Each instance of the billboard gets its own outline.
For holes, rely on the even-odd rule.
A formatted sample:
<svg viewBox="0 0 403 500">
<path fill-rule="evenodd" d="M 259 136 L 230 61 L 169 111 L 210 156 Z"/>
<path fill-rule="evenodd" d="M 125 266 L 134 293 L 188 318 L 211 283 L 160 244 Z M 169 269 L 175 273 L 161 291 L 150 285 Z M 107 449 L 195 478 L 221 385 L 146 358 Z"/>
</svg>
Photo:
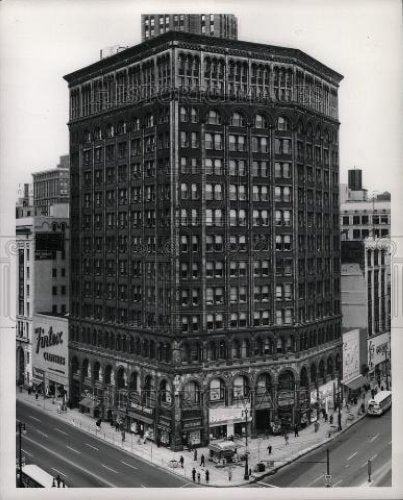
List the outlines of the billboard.
<svg viewBox="0 0 403 500">
<path fill-rule="evenodd" d="M 370 371 L 374 370 L 375 366 L 383 362 L 387 359 L 389 359 L 390 341 L 390 333 L 385 333 L 371 338 L 368 341 L 368 366 Z"/>
<path fill-rule="evenodd" d="M 352 380 L 360 375 L 360 329 L 355 329 L 350 331 L 343 334 L 343 383 L 345 384 Z"/>
</svg>

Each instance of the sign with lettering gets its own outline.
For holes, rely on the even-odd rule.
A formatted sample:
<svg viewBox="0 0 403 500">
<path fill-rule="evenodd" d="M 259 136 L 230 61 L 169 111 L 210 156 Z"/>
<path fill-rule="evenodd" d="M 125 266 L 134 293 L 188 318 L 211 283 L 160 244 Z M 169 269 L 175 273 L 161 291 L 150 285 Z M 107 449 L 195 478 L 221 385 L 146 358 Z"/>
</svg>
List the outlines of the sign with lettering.
<svg viewBox="0 0 403 500">
<path fill-rule="evenodd" d="M 34 314 L 34 332 L 32 358 L 32 363 L 35 370 L 44 372 L 47 380 L 52 381 L 65 387 L 68 387 L 68 322 L 67 318 L 60 317 L 42 314 Z"/>
<path fill-rule="evenodd" d="M 188 428 L 192 428 L 201 426 L 201 420 L 194 420 L 192 421 L 184 422 L 183 424 L 183 428 L 188 429 Z"/>
<path fill-rule="evenodd" d="M 375 366 L 383 362 L 389 358 L 390 342 L 390 333 L 386 333 L 370 338 L 368 341 L 368 366 L 370 370 L 374 370 Z"/>
<path fill-rule="evenodd" d="M 359 347 L 360 333 L 359 329 L 355 329 L 350 331 L 343 334 L 343 383 L 345 384 L 352 380 L 360 375 L 360 362 Z"/>
</svg>

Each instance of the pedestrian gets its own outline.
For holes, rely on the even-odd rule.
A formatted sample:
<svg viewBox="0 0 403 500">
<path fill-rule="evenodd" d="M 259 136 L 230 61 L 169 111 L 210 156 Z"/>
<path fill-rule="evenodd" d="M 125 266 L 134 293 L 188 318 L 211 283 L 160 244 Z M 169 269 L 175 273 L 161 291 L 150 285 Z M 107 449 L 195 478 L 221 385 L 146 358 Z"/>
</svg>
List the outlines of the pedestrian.
<svg viewBox="0 0 403 500">
<path fill-rule="evenodd" d="M 200 483 L 201 475 L 199 471 L 197 474 L 197 479 L 199 485 Z"/>
<path fill-rule="evenodd" d="M 197 461 L 197 456 L 198 456 L 196 447 L 194 450 L 194 461 Z"/>
<path fill-rule="evenodd" d="M 232 479 L 232 470 L 230 467 L 228 470 L 228 478 L 230 482 Z"/>
<path fill-rule="evenodd" d="M 330 415 L 329 420 L 329 422 L 332 426 L 334 419 L 333 415 Z"/>
<path fill-rule="evenodd" d="M 381 391 L 384 391 L 384 388 L 382 384 L 381 387 Z"/>
<path fill-rule="evenodd" d="M 269 453 L 270 456 L 272 452 L 272 445 L 269 444 L 267 448 Z"/>
<path fill-rule="evenodd" d="M 181 465 L 181 468 L 185 467 L 184 466 L 184 458 L 181 454 L 179 461 Z"/>
<path fill-rule="evenodd" d="M 38 400 L 39 395 L 37 391 L 35 394 L 35 399 Z"/>
<path fill-rule="evenodd" d="M 204 454 L 201 455 L 200 466 L 203 466 L 204 468 L 205 464 L 205 459 Z"/>
<path fill-rule="evenodd" d="M 326 411 L 324 416 L 325 422 L 327 422 L 328 418 L 328 414 Z"/>
<path fill-rule="evenodd" d="M 373 389 L 371 389 L 371 394 L 372 400 L 375 396 L 375 390 Z"/>
<path fill-rule="evenodd" d="M 196 470 L 193 466 L 192 473 L 193 482 L 195 482 L 196 478 Z"/>
<path fill-rule="evenodd" d="M 298 430 L 298 426 L 296 423 L 294 427 L 295 437 L 299 437 Z"/>
<path fill-rule="evenodd" d="M 209 483 L 209 471 L 207 468 L 205 472 L 205 477 L 206 483 Z"/>
</svg>

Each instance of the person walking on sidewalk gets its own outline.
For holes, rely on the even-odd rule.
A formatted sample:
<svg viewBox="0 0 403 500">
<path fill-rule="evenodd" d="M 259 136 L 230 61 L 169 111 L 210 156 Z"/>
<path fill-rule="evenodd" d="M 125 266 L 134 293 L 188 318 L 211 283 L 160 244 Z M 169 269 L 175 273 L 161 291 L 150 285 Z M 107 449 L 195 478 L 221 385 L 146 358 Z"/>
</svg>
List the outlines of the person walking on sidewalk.
<svg viewBox="0 0 403 500">
<path fill-rule="evenodd" d="M 181 465 L 181 468 L 185 467 L 184 466 L 184 458 L 181 454 L 179 461 Z"/>
<path fill-rule="evenodd" d="M 298 430 L 298 426 L 299 425 L 295 424 L 294 429 L 295 437 L 299 437 Z"/>
<path fill-rule="evenodd" d="M 206 469 L 205 474 L 205 478 L 207 485 L 209 482 L 209 471 L 210 470 Z"/>
<path fill-rule="evenodd" d="M 197 456 L 198 456 L 196 447 L 194 450 L 194 461 L 197 461 Z"/>
<path fill-rule="evenodd" d="M 197 475 L 197 480 L 198 484 L 200 484 L 201 476 L 200 472 L 198 472 Z"/>
<path fill-rule="evenodd" d="M 205 459 L 204 454 L 201 455 L 200 466 L 203 466 L 204 468 L 205 464 Z"/>
<path fill-rule="evenodd" d="M 196 470 L 193 466 L 192 473 L 193 482 L 195 482 L 196 478 Z"/>
<path fill-rule="evenodd" d="M 267 448 L 268 450 L 269 455 L 271 455 L 272 451 L 272 446 L 270 443 Z"/>
</svg>

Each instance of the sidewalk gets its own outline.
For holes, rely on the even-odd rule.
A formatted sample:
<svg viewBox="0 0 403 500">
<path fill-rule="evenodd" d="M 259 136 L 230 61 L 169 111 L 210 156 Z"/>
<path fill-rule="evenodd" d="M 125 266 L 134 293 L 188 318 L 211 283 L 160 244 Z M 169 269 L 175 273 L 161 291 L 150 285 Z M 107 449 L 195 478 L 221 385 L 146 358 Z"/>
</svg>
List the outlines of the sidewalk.
<svg viewBox="0 0 403 500">
<path fill-rule="evenodd" d="M 103 422 L 99 430 L 95 424 L 95 420 L 89 416 L 81 413 L 76 408 L 62 413 L 59 408 L 60 404 L 49 399 L 45 400 L 41 397 L 36 401 L 34 394 L 29 395 L 25 390 L 21 393 L 17 387 L 17 399 L 23 401 L 48 413 L 57 418 L 115 446 L 143 460 L 187 479 L 192 483 L 192 472 L 193 466 L 201 476 L 201 485 L 207 486 L 205 479 L 205 470 L 208 469 L 210 476 L 208 486 L 229 487 L 244 485 L 271 474 L 288 463 L 329 441 L 340 434 L 337 430 L 337 412 L 333 413 L 333 427 L 321 417 L 319 429 L 315 432 L 313 424 L 304 429 L 299 430 L 299 437 L 294 437 L 294 433 L 290 433 L 287 445 L 283 436 L 271 436 L 262 438 L 248 439 L 249 461 L 249 468 L 253 470 L 249 481 L 244 480 L 244 462 L 221 468 L 216 468 L 213 462 L 208 461 L 209 452 L 207 447 L 197 449 L 198 462 L 193 462 L 193 452 L 184 451 L 180 452 L 174 452 L 165 447 L 158 447 L 154 442 L 139 443 L 138 436 L 131 433 L 127 433 L 123 443 L 121 432 L 116 431 L 109 423 Z M 364 416 L 359 413 L 359 409 L 363 401 L 361 397 L 356 405 L 349 406 L 349 410 L 354 416 L 353 420 L 347 419 L 347 409 L 343 406 L 342 415 L 342 432 Z M 184 456 L 184 467 L 170 468 L 168 463 L 173 459 L 179 462 L 180 456 Z M 254 466 L 260 461 L 266 463 L 266 472 L 253 473 Z M 203 453 L 205 459 L 206 467 L 200 467 L 200 458 Z M 272 455 L 268 454 L 267 446 L 272 445 Z M 244 438 L 235 442 L 244 445 Z M 365 397 L 365 404 L 370 397 L 368 392 Z M 233 479 L 229 480 L 229 468 Z"/>
</svg>

